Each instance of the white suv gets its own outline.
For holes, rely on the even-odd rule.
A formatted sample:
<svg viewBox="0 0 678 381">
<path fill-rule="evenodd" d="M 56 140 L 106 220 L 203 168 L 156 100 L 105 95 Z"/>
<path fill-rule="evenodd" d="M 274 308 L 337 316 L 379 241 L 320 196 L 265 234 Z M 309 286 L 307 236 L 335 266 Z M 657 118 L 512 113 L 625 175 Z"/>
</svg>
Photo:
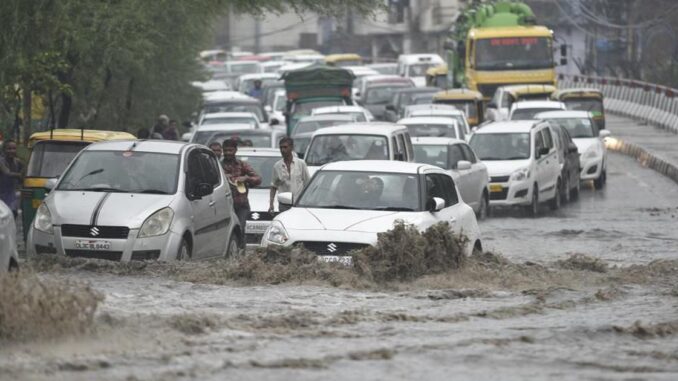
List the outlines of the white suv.
<svg viewBox="0 0 678 381">
<path fill-rule="evenodd" d="M 526 206 L 527 212 L 534 217 L 538 214 L 538 204 L 543 201 L 549 201 L 551 209 L 558 209 L 560 205 L 560 167 L 552 133 L 548 123 L 540 121 L 508 121 L 490 124 L 477 130 L 471 137 L 470 146 L 487 167 L 490 178 L 490 206 Z"/>
</svg>

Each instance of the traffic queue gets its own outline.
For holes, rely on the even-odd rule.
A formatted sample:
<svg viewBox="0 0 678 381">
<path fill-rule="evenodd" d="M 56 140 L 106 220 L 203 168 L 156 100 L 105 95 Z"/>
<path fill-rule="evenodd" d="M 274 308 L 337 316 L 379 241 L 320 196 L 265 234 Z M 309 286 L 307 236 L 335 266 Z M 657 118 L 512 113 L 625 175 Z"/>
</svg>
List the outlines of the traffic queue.
<svg viewBox="0 0 678 381">
<path fill-rule="evenodd" d="M 192 84 L 202 91 L 203 103 L 190 130 L 182 136 L 183 143 L 158 140 L 132 140 L 127 136 L 82 134 L 51 139 L 77 143 L 61 167 L 47 171 L 49 160 L 35 143 L 26 177 L 21 205 L 28 255 L 59 255 L 116 260 L 178 260 L 239 255 L 246 246 L 287 246 L 302 244 L 327 261 L 350 262 L 350 251 L 377 243 L 377 234 L 389 230 L 398 219 L 422 229 L 445 221 L 456 234 L 464 235 L 467 254 L 483 248 L 477 220 L 487 218 L 494 209 L 516 207 L 535 217 L 546 203 L 553 210 L 577 198 L 582 182 L 591 180 L 597 190 L 605 186 L 607 165 L 602 95 L 593 89 L 568 90 L 540 84 L 515 84 L 499 87 L 488 101 L 480 92 L 465 88 L 441 89 L 425 74 L 444 70 L 444 61 L 436 54 L 402 55 L 397 62 L 365 65 L 360 56 L 350 54 L 326 56 L 310 51 L 234 56 L 205 51 L 200 55 L 212 79 Z"/>
</svg>

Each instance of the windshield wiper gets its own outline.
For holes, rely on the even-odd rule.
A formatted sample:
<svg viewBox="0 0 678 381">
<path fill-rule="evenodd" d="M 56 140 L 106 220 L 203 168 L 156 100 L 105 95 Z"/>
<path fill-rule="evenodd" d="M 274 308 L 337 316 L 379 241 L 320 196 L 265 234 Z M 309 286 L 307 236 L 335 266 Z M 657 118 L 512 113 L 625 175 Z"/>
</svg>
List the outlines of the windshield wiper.
<svg viewBox="0 0 678 381">
<path fill-rule="evenodd" d="M 126 192 L 126 191 L 115 188 L 107 187 L 92 187 L 88 188 L 83 188 L 65 189 L 63 190 L 82 191 L 103 192 L 118 192 L 122 193 Z"/>
<path fill-rule="evenodd" d="M 162 190 L 152 189 L 147 189 L 145 190 L 138 191 L 136 192 L 131 192 L 134 193 L 138 193 L 155 194 L 168 194 L 168 192 Z"/>
<path fill-rule="evenodd" d="M 512 160 L 527 159 L 527 157 L 523 156 L 514 156 L 512 157 L 505 158 L 502 160 Z"/>
<path fill-rule="evenodd" d="M 414 209 L 405 207 L 384 207 L 382 208 L 374 208 L 371 210 L 384 211 L 414 211 Z"/>
<path fill-rule="evenodd" d="M 101 168 L 94 170 L 84 175 L 77 180 L 80 181 L 89 176 L 101 173 L 104 171 L 104 168 Z"/>
<path fill-rule="evenodd" d="M 342 205 L 331 205 L 327 206 L 313 206 L 318 208 L 337 209 L 345 209 L 350 210 L 361 209 L 359 208 L 350 206 Z"/>
</svg>

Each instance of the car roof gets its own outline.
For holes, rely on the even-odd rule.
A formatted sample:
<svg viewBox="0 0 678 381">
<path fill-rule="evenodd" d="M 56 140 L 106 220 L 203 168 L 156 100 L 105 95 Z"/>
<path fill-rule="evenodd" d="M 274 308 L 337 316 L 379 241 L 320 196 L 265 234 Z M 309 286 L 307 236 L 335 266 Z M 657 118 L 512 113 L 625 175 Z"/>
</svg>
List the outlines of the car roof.
<svg viewBox="0 0 678 381">
<path fill-rule="evenodd" d="M 494 122 L 483 126 L 475 131 L 474 136 L 475 134 L 496 133 L 522 133 L 529 132 L 540 121 L 532 120 L 517 120 L 511 121 Z"/>
<path fill-rule="evenodd" d="M 316 108 L 312 110 L 313 114 L 333 113 L 342 112 L 364 112 L 364 108 L 360 106 L 352 105 L 341 105 L 339 106 L 329 106 Z"/>
<path fill-rule="evenodd" d="M 530 101 L 525 101 L 515 102 L 512 106 L 512 110 L 517 109 L 542 108 L 560 108 L 565 109 L 566 107 L 564 103 L 556 101 L 536 100 L 532 100 Z"/>
<path fill-rule="evenodd" d="M 244 95 L 243 93 L 241 97 L 219 98 L 211 99 L 213 98 L 205 98 L 204 103 L 208 104 L 219 103 L 223 103 L 246 104 L 260 104 L 260 100 Z"/>
<path fill-rule="evenodd" d="M 244 74 L 240 76 L 240 81 L 252 79 L 276 79 L 280 77 L 280 75 L 276 73 L 251 73 L 249 74 Z"/>
<path fill-rule="evenodd" d="M 320 171 L 346 171 L 369 172 L 386 172 L 408 174 L 417 174 L 426 169 L 436 169 L 440 170 L 439 168 L 426 164 L 396 161 L 374 160 L 355 160 L 353 161 L 341 161 L 329 163 L 321 167 Z"/>
<path fill-rule="evenodd" d="M 428 117 L 428 116 L 423 117 L 412 117 L 401 119 L 396 123 L 405 125 L 412 124 L 419 124 L 423 123 L 432 124 L 457 124 L 457 119 L 441 116 L 432 116 Z"/>
<path fill-rule="evenodd" d="M 413 137 L 411 138 L 413 145 L 451 145 L 455 144 L 466 143 L 465 141 L 459 139 L 446 137 Z"/>
<path fill-rule="evenodd" d="M 459 111 L 456 107 L 451 105 L 445 104 L 421 104 L 417 105 L 407 105 L 406 108 L 411 111 L 426 110 L 442 110 Z"/>
<path fill-rule="evenodd" d="M 85 147 L 83 150 L 92 151 L 131 151 L 158 153 L 173 154 L 179 154 L 187 147 L 195 144 L 177 141 L 157 140 L 120 140 L 116 141 L 105 141 L 93 143 Z"/>
<path fill-rule="evenodd" d="M 345 114 L 329 113 L 330 114 L 313 115 L 300 118 L 297 123 L 305 122 L 324 121 L 345 121 L 350 123 L 354 121 L 354 117 L 350 115 Z"/>
<path fill-rule="evenodd" d="M 204 124 L 199 126 L 197 130 L 198 132 L 207 131 L 221 131 L 242 130 L 252 130 L 256 128 L 250 124 L 240 123 L 220 123 L 218 124 Z"/>
<path fill-rule="evenodd" d="M 573 110 L 563 110 L 561 111 L 548 111 L 539 113 L 534 117 L 538 117 L 538 119 L 545 119 L 547 118 L 552 119 L 583 118 L 590 118 L 592 117 L 591 113 L 587 111 Z"/>
<path fill-rule="evenodd" d="M 231 90 L 218 90 L 220 91 L 215 91 L 204 93 L 203 97 L 205 101 L 212 101 L 225 100 L 247 98 L 248 96 L 244 94 L 237 91 Z"/>
<path fill-rule="evenodd" d="M 254 113 L 248 112 L 219 112 L 215 113 L 212 113 L 206 114 L 202 117 L 205 119 L 226 118 L 238 118 L 247 117 L 251 118 L 256 119 L 258 120 L 256 115 Z"/>
<path fill-rule="evenodd" d="M 407 131 L 405 126 L 382 122 L 364 122 L 360 123 L 354 123 L 337 126 L 323 128 L 316 131 L 313 135 L 326 135 L 347 134 L 370 135 L 388 135 L 403 130 Z"/>
<path fill-rule="evenodd" d="M 277 148 L 250 147 L 249 147 L 239 147 L 236 154 L 238 156 L 249 156 L 270 157 L 282 157 L 280 150 Z"/>
</svg>

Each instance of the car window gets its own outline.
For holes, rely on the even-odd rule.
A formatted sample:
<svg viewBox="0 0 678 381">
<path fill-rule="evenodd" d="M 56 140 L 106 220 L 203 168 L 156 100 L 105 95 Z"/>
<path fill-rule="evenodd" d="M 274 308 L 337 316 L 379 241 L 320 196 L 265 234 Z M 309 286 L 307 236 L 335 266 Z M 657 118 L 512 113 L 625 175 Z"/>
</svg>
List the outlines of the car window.
<svg viewBox="0 0 678 381">
<path fill-rule="evenodd" d="M 450 176 L 440 175 L 441 178 L 444 185 L 444 188 L 446 192 L 446 205 L 444 206 L 449 207 L 455 205 L 459 202 L 458 196 L 457 194 L 455 185 L 453 180 Z"/>
<path fill-rule="evenodd" d="M 538 152 L 541 148 L 545 147 L 545 146 L 541 131 L 537 131 L 534 136 L 535 136 L 534 147 L 535 145 L 535 152 Z"/>
<path fill-rule="evenodd" d="M 458 145 L 462 150 L 464 155 L 464 159 L 472 163 L 472 164 L 477 162 L 477 159 L 474 153 L 468 145 L 462 143 Z"/>
<path fill-rule="evenodd" d="M 199 184 L 208 182 L 203 173 L 200 151 L 196 149 L 191 151 L 188 157 L 187 162 L 186 182 L 185 187 L 186 195 L 190 198 L 192 198 L 196 189 Z"/>
<path fill-rule="evenodd" d="M 511 104 L 511 96 L 507 93 L 503 93 L 502 96 L 501 103 L 501 107 L 504 108 L 509 108 L 510 110 Z"/>
<path fill-rule="evenodd" d="M 413 148 L 410 135 L 408 134 L 410 133 L 406 133 L 403 135 L 405 139 L 405 146 L 407 154 L 408 160 L 412 159 L 414 156 Z"/>
<path fill-rule="evenodd" d="M 398 144 L 397 154 L 402 154 L 401 159 L 401 161 L 406 161 L 408 160 L 407 153 L 405 149 L 405 142 L 404 137 L 402 134 L 398 134 L 397 136 Z"/>
<path fill-rule="evenodd" d="M 544 141 L 545 147 L 551 148 L 555 147 L 554 146 L 553 140 L 551 132 L 549 128 L 544 128 L 542 131 L 542 132 L 544 136 Z"/>
<path fill-rule="evenodd" d="M 455 145 L 450 146 L 449 150 L 450 158 L 450 168 L 455 169 L 457 168 L 458 161 L 463 160 L 464 160 L 463 154 L 461 149 L 459 145 L 455 143 Z"/>
<path fill-rule="evenodd" d="M 426 176 L 426 188 L 427 200 L 436 197 L 443 199 L 445 202 L 445 208 L 454 205 L 458 202 L 454 183 L 450 177 L 440 174 L 430 174 Z"/>
<path fill-rule="evenodd" d="M 201 150 L 199 156 L 200 159 L 202 172 L 207 183 L 211 184 L 214 188 L 220 185 L 221 181 L 218 164 L 215 157 L 207 152 L 209 151 Z"/>
</svg>

